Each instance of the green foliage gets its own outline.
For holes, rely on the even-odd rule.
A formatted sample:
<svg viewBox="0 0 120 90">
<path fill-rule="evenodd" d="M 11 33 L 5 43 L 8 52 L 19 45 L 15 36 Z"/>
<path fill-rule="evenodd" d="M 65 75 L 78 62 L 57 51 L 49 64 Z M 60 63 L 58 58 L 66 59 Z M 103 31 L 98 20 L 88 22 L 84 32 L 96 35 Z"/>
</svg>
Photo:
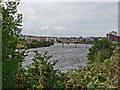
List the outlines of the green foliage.
<svg viewBox="0 0 120 90">
<path fill-rule="evenodd" d="M 57 40 L 58 43 L 62 43 L 62 41 L 61 40 Z"/>
<path fill-rule="evenodd" d="M 95 44 L 98 40 L 98 38 L 94 38 L 94 39 Z"/>
<path fill-rule="evenodd" d="M 28 48 L 36 48 L 43 47 L 47 47 L 51 45 L 55 45 L 54 44 L 53 40 L 49 41 L 38 41 L 34 40 L 30 42 L 24 42 L 24 46 Z"/>
<path fill-rule="evenodd" d="M 120 46 L 120 38 L 119 40 L 116 45 L 116 46 Z"/>
<path fill-rule="evenodd" d="M 2 87 L 5 88 L 9 88 L 16 87 L 16 74 L 18 73 L 18 69 L 22 62 L 24 57 L 25 50 L 22 50 L 18 48 L 17 49 L 17 45 L 19 42 L 21 34 L 21 28 L 20 28 L 22 20 L 22 14 L 17 14 L 17 8 L 18 2 L 9 2 L 7 9 L 5 9 L 2 5 Z"/>
<path fill-rule="evenodd" d="M 99 81 L 101 82 L 105 82 L 106 80 L 103 76 L 99 75 L 98 78 Z"/>
<path fill-rule="evenodd" d="M 89 84 L 88 82 L 87 89 L 90 90 L 88 89 L 93 89 L 94 90 L 96 86 L 94 83 L 95 82 L 90 82 Z"/>
<path fill-rule="evenodd" d="M 76 83 L 77 88 L 79 85 L 83 90 L 84 88 L 84 87 L 91 90 L 91 89 L 95 90 L 93 89 L 102 89 L 117 88 L 115 89 L 120 88 L 119 81 L 120 75 L 119 77 L 120 72 L 119 67 L 119 54 L 117 53 L 120 53 L 120 47 L 118 46 L 117 46 L 110 58 L 106 59 L 105 59 L 103 63 L 95 62 L 91 64 L 87 64 L 87 67 L 83 67 L 79 66 L 79 69 L 76 69 L 75 72 L 70 72 L 66 73 L 68 78 L 67 83 L 67 84 L 72 85 L 72 88 Z"/>
<path fill-rule="evenodd" d="M 54 63 L 49 63 L 48 60 L 53 56 L 47 56 L 48 51 L 47 53 L 46 51 L 44 55 L 39 54 L 37 50 L 33 52 L 35 53 L 35 55 L 33 59 L 32 58 L 33 63 L 31 65 L 27 66 L 27 68 L 23 74 L 24 75 L 20 75 L 24 77 L 21 78 L 22 82 L 25 82 L 21 85 L 24 85 L 21 87 L 26 88 L 35 88 L 33 89 L 37 88 L 35 89 L 40 88 L 38 89 L 43 88 L 63 88 L 63 83 L 61 83 L 61 79 L 63 78 L 60 78 L 62 74 L 58 71 L 60 70 L 54 69 L 54 67 L 57 61 L 52 62 Z"/>
<path fill-rule="evenodd" d="M 94 44 L 92 48 L 89 49 L 88 57 L 88 61 L 89 60 L 92 62 L 96 61 L 101 63 L 102 62 L 106 59 L 110 57 L 111 56 L 114 49 L 112 46 L 112 43 L 110 42 L 105 38 L 103 38 L 103 39 L 98 41 Z"/>
<path fill-rule="evenodd" d="M 0 88 L 1 90 L 2 88 L 2 33 L 1 32 L 2 32 L 0 28 Z M 1 25 L 0 27 L 1 29 Z M 0 20 L 0 22 L 1 22 L 1 21 Z"/>
</svg>

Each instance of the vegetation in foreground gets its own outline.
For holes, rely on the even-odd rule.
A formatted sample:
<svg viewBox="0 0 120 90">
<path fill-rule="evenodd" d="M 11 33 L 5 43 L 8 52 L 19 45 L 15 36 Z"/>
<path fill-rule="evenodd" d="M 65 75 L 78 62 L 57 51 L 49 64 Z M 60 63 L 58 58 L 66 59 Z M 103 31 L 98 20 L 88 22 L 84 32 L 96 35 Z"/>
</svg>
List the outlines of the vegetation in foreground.
<svg viewBox="0 0 120 90">
<path fill-rule="evenodd" d="M 3 89 L 8 88 L 26 88 L 30 89 L 55 88 L 72 88 L 85 89 L 83 88 L 92 89 L 101 89 L 114 88 L 119 89 L 120 87 L 120 78 L 119 73 L 120 75 L 120 69 L 118 65 L 120 64 L 119 58 L 120 56 L 120 41 L 113 49 L 112 44 L 112 43 L 105 39 L 102 40 L 95 43 L 93 47 L 89 50 L 88 57 L 89 60 L 86 67 L 83 67 L 79 66 L 79 69 L 65 73 L 61 73 L 60 70 L 58 70 L 54 69 L 55 64 L 56 66 L 57 61 L 52 62 L 54 63 L 49 63 L 48 60 L 53 56 L 49 56 L 48 57 L 47 52 L 43 55 L 39 54 L 36 50 L 35 55 L 33 59 L 32 58 L 33 62 L 29 67 L 28 65 L 28 69 L 23 69 L 22 66 L 22 61 L 23 63 L 26 55 L 27 57 L 27 53 L 25 49 L 24 50 L 19 48 L 18 48 L 17 44 L 21 44 L 21 38 L 20 40 L 21 32 L 21 28 L 20 28 L 22 20 L 22 14 L 16 14 L 17 11 L 16 6 L 20 3 L 16 2 L 9 2 L 7 9 L 6 10 L 3 6 L 2 9 L 2 18 L 3 16 L 2 23 L 2 28 L 3 26 L 2 33 L 2 38 L 3 36 L 2 43 L 2 55 L 3 53 L 2 60 L 2 87 Z M 17 18 L 13 18 L 15 14 Z"/>
<path fill-rule="evenodd" d="M 55 60 L 52 64 L 47 61 L 53 56 L 47 56 L 47 53 L 44 55 L 39 54 L 37 51 L 34 51 L 36 54 L 33 59 L 33 61 L 32 65 L 28 66 L 28 69 L 26 70 L 22 70 L 25 72 L 21 72 L 20 75 L 21 77 L 17 80 L 22 80 L 19 82 L 23 82 L 20 84 L 18 84 L 18 87 L 25 88 L 62 88 L 68 88 L 85 89 L 99 89 L 120 88 L 119 84 L 120 82 L 120 77 L 119 75 L 120 73 L 118 64 L 120 63 L 119 60 L 119 58 L 120 46 L 117 45 L 115 49 L 113 51 L 112 55 L 108 58 L 101 62 L 101 58 L 100 58 L 102 54 L 96 55 L 99 58 L 94 57 L 97 61 L 92 62 L 90 61 L 88 62 L 86 67 L 77 66 L 80 68 L 78 69 L 73 70 L 75 71 L 70 71 L 66 73 L 62 73 L 58 70 L 55 70 L 54 67 L 56 63 L 56 61 Z M 98 53 L 102 51 L 100 50 L 99 50 Z"/>
<path fill-rule="evenodd" d="M 120 78 L 119 73 L 120 75 L 119 66 L 119 62 L 120 64 L 119 58 L 120 48 L 118 45 L 113 52 L 113 53 L 110 58 L 104 59 L 104 60 L 101 64 L 101 57 L 100 59 L 101 55 L 99 55 L 101 54 L 97 55 L 97 59 L 96 59 L 97 61 L 91 63 L 90 61 L 87 65 L 87 67 L 83 67 L 79 66 L 79 69 L 75 69 L 75 72 L 68 72 L 67 75 L 69 77 L 69 81 L 67 81 L 69 84 L 73 86 L 74 85 L 80 86 L 80 88 L 86 88 L 90 89 L 88 88 L 97 89 L 102 89 L 117 88 L 115 89 L 120 88 Z"/>
</svg>

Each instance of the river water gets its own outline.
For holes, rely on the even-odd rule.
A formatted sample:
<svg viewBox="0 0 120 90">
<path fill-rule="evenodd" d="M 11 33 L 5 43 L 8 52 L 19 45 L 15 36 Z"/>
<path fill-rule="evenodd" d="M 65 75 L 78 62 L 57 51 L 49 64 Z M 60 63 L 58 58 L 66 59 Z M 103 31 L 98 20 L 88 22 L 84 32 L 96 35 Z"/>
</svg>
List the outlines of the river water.
<svg viewBox="0 0 120 90">
<path fill-rule="evenodd" d="M 29 49 L 29 52 L 27 57 L 26 58 L 24 64 L 23 62 L 23 67 L 26 68 L 26 66 L 32 63 L 32 58 L 33 58 L 35 54 L 34 54 L 33 50 L 36 50 L 37 49 L 39 53 L 44 54 L 46 50 L 48 51 L 48 55 L 53 55 L 53 56 L 49 61 L 49 62 L 53 62 L 54 60 L 58 60 L 57 64 L 56 64 L 55 68 L 59 69 L 63 72 L 66 72 L 70 70 L 70 69 L 74 69 L 77 68 L 78 65 L 86 66 L 86 55 L 89 49 L 92 45 L 88 44 L 87 43 L 87 47 L 86 49 L 86 44 L 76 44 L 76 48 L 75 49 L 75 44 L 64 44 L 64 46 L 63 48 L 61 43 L 56 43 L 52 46 L 48 47 L 37 48 Z"/>
</svg>

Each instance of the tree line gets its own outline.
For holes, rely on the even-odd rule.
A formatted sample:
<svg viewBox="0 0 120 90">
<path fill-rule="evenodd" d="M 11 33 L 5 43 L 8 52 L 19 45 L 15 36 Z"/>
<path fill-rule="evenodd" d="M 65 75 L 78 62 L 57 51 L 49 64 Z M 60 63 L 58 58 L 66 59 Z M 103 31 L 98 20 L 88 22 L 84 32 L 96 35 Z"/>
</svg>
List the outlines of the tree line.
<svg viewBox="0 0 120 90">
<path fill-rule="evenodd" d="M 44 41 L 38 41 L 35 40 L 31 41 L 27 41 L 22 44 L 27 48 L 33 48 L 46 47 L 53 45 L 54 45 L 54 41 L 52 40 L 48 41 L 42 40 Z"/>
</svg>

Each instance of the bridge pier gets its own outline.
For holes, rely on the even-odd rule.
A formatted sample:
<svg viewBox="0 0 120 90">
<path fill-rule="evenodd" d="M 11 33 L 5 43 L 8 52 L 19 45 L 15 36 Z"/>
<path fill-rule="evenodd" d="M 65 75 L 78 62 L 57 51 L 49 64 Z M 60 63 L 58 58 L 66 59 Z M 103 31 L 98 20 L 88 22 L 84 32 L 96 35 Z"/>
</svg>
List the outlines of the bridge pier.
<svg viewBox="0 0 120 90">
<path fill-rule="evenodd" d="M 64 43 L 62 43 L 62 47 L 64 47 Z"/>
<path fill-rule="evenodd" d="M 86 44 L 86 49 L 87 47 L 87 42 Z"/>
<path fill-rule="evenodd" d="M 75 48 L 77 48 L 76 43 L 75 44 Z"/>
</svg>

